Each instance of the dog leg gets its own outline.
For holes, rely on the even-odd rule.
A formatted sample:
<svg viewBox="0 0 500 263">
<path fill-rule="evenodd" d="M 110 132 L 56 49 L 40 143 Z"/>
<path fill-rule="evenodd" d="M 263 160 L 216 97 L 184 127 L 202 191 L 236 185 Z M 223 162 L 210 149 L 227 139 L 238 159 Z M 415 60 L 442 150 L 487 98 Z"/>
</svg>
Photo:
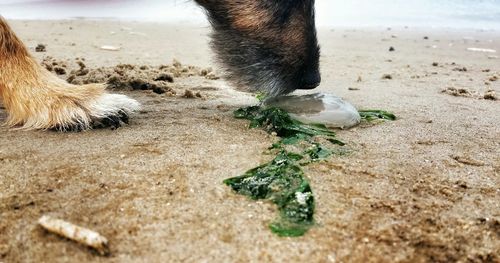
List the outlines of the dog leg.
<svg viewBox="0 0 500 263">
<path fill-rule="evenodd" d="M 127 122 L 129 114 L 139 109 L 140 106 L 138 102 L 123 95 L 110 94 L 105 91 L 104 85 L 96 84 L 78 86 L 69 84 L 55 76 L 38 64 L 2 17 L 0 17 L 0 96 L 8 113 L 7 126 L 24 129 L 55 129 L 63 131 L 72 130 L 85 130 L 95 127 L 110 126 L 116 128 L 120 126 L 120 121 Z"/>
</svg>

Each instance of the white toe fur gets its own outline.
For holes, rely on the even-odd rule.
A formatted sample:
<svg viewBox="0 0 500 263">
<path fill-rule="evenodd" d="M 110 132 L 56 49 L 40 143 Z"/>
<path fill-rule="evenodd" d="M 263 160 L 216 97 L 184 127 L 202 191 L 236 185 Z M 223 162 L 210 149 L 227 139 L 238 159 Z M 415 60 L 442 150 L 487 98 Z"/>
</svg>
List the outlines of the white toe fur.
<svg viewBox="0 0 500 263">
<path fill-rule="evenodd" d="M 106 93 L 101 96 L 92 103 L 89 107 L 90 112 L 89 115 L 93 118 L 104 118 L 104 117 L 118 114 L 119 112 L 123 112 L 127 114 L 130 114 L 140 109 L 140 105 L 139 102 L 124 95 L 116 94 L 110 94 Z"/>
</svg>

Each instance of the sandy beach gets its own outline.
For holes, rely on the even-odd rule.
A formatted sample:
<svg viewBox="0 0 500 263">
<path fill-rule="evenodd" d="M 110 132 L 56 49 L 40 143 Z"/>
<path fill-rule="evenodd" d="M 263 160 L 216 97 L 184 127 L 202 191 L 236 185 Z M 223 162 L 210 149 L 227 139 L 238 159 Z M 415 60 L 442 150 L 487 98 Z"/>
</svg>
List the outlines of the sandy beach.
<svg viewBox="0 0 500 263">
<path fill-rule="evenodd" d="M 104 129 L 78 133 L 61 133 L 45 131 L 16 131 L 0 126 L 0 262 L 498 262 L 500 253 L 500 104 L 500 31 L 423 28 L 319 28 L 322 51 L 321 66 L 323 83 L 316 91 L 336 94 L 361 109 L 384 109 L 396 114 L 399 120 L 337 131 L 338 138 L 346 143 L 353 153 L 304 167 L 316 198 L 316 224 L 305 236 L 298 238 L 280 238 L 269 231 L 268 224 L 276 215 L 276 207 L 266 202 L 255 202 L 234 193 L 221 181 L 240 174 L 274 158 L 265 151 L 277 138 L 257 129 L 248 129 L 248 121 L 233 119 L 233 111 L 239 107 L 255 104 L 257 100 L 250 94 L 236 91 L 221 79 L 209 79 L 195 74 L 176 77 L 170 88 L 174 91 L 159 95 L 152 91 L 113 90 L 133 97 L 142 103 L 143 109 L 131 118 L 130 124 L 115 130 Z M 75 20 L 45 21 L 16 21 L 10 23 L 40 63 L 49 57 L 66 64 L 68 69 L 78 69 L 76 59 L 84 58 L 87 68 L 110 67 L 120 64 L 153 67 L 172 64 L 173 60 L 202 69 L 211 67 L 219 73 L 209 48 L 208 27 L 161 23 Z M 35 222 L 45 213 L 98 231 L 110 240 L 111 255 L 103 258 L 87 248 L 44 231 Z M 120 47 L 120 51 L 106 51 L 99 48 L 104 45 Z M 496 53 L 469 51 L 468 48 L 494 49 Z M 0 103 L 0 122 L 5 122 L 6 112 Z M 46 52 L 34 52 L 38 44 L 46 45 Z M 200 96 L 185 99 L 186 89 Z"/>
</svg>

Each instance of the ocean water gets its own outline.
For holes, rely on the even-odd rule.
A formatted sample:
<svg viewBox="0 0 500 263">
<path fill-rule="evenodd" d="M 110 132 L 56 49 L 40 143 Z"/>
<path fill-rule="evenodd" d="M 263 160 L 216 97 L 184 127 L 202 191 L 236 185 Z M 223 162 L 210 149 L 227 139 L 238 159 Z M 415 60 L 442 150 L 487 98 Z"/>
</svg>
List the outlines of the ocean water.
<svg viewBox="0 0 500 263">
<path fill-rule="evenodd" d="M 321 27 L 346 26 L 407 26 L 430 27 L 467 28 L 482 29 L 500 29 L 500 0 L 360 0 L 316 0 L 317 18 L 317 25 Z M 204 25 L 208 24 L 202 10 L 189 0 L 0 0 L 0 14 L 8 18 L 27 19 L 99 18 L 104 19 L 118 19 L 150 21 L 177 22 Z"/>
</svg>

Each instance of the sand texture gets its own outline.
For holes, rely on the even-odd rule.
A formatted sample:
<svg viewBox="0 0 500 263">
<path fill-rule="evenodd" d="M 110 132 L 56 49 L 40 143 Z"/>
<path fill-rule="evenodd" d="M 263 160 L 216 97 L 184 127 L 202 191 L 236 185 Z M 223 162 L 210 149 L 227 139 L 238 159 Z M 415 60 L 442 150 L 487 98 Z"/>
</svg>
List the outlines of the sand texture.
<svg viewBox="0 0 500 263">
<path fill-rule="evenodd" d="M 304 167 L 316 198 L 316 226 L 301 238 L 279 238 L 266 227 L 276 214 L 276 207 L 266 202 L 255 202 L 235 194 L 221 182 L 272 159 L 265 149 L 278 139 L 260 130 L 249 130 L 247 121 L 233 119 L 232 110 L 257 102 L 251 95 L 236 91 L 221 79 L 208 46 L 208 29 L 164 24 L 77 20 L 73 21 L 12 21 L 13 27 L 41 63 L 52 68 L 62 78 L 78 83 L 117 73 L 114 92 L 126 94 L 140 101 L 144 108 L 130 119 L 130 124 L 115 130 L 104 129 L 78 133 L 63 133 L 38 131 L 24 132 L 0 127 L 0 262 L 500 262 L 500 103 L 497 99 L 500 92 L 500 54 L 466 51 L 471 47 L 500 50 L 500 32 L 409 28 L 377 29 L 319 29 L 323 83 L 317 91 L 334 93 L 361 109 L 382 109 L 394 112 L 399 120 L 338 131 L 338 138 L 346 142 L 353 153 Z M 45 214 L 97 231 L 109 240 L 111 256 L 103 257 L 83 246 L 44 231 L 35 222 Z M 101 50 L 102 45 L 121 47 L 119 51 Z M 6 120 L 6 110 L 0 105 L 0 123 Z M 45 45 L 45 52 L 34 52 L 39 43 Z M 148 80 L 135 86 L 129 83 L 136 79 Z M 210 66 L 215 71 L 208 77 Z M 121 66 L 122 74 L 115 71 Z"/>
</svg>

